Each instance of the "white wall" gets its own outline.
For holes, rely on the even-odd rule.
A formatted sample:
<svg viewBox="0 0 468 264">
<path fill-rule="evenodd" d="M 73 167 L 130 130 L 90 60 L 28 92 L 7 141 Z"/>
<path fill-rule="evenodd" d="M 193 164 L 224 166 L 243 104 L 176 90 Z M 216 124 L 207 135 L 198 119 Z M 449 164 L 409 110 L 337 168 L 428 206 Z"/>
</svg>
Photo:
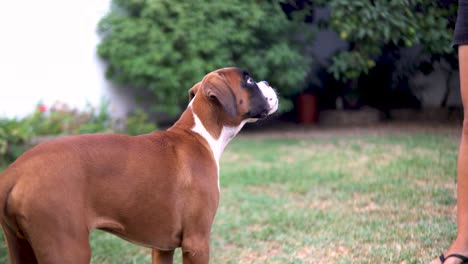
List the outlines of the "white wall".
<svg viewBox="0 0 468 264">
<path fill-rule="evenodd" d="M 14 1 L 0 1 L 0 116 L 23 116 L 33 111 L 36 104 L 40 101 L 49 106 L 58 101 L 63 102 L 73 107 L 83 108 L 88 102 L 94 105 L 99 105 L 100 99 L 104 98 L 110 102 L 110 110 L 112 115 L 118 117 L 123 116 L 132 104 L 131 100 L 113 87 L 104 77 L 104 65 L 98 58 L 96 52 L 96 46 L 99 40 L 96 30 L 98 21 L 107 11 L 111 0 L 16 0 Z"/>
</svg>

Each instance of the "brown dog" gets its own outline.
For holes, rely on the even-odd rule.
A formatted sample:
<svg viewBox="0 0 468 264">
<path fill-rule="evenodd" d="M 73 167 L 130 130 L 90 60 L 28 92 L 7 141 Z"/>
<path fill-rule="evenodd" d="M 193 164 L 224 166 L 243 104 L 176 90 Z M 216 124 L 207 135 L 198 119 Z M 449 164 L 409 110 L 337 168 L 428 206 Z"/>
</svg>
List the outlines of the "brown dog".
<svg viewBox="0 0 468 264">
<path fill-rule="evenodd" d="M 131 242 L 153 249 L 153 263 L 172 263 L 174 248 L 182 247 L 184 263 L 208 263 L 210 230 L 217 209 L 219 197 L 219 159 L 226 145 L 239 131 L 245 123 L 266 117 L 278 109 L 278 100 L 274 90 L 265 82 L 256 83 L 248 74 L 237 68 L 223 68 L 208 74 L 189 91 L 191 101 L 179 120 L 168 130 L 134 137 L 114 134 L 98 134 L 67 137 L 41 144 L 25 153 L 0 175 L 0 220 L 8 246 L 11 263 L 89 263 L 91 255 L 89 236 L 93 229 L 105 230 Z"/>
</svg>

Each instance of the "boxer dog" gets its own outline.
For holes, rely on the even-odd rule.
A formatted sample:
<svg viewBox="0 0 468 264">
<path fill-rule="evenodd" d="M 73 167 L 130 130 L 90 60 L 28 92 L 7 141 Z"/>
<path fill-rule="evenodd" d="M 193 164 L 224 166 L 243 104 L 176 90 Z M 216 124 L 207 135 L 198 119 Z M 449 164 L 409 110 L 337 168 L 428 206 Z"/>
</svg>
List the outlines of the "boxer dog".
<svg viewBox="0 0 468 264">
<path fill-rule="evenodd" d="M 7 243 L 11 263 L 43 263 L 50 264 L 89 263 L 91 256 L 89 236 L 93 229 L 104 230 L 136 244 L 152 248 L 152 263 L 172 263 L 174 249 L 182 247 L 183 263 L 208 263 L 210 230 L 219 202 L 219 159 L 226 145 L 239 131 L 245 123 L 264 118 L 276 111 L 278 107 L 278 97 L 266 81 L 256 82 L 245 72 L 237 68 L 223 68 L 208 74 L 189 91 L 190 103 L 177 122 L 166 131 L 134 136 L 111 134 L 95 134 L 66 137 L 41 144 L 24 153 L 0 175 L 0 221 Z"/>
</svg>

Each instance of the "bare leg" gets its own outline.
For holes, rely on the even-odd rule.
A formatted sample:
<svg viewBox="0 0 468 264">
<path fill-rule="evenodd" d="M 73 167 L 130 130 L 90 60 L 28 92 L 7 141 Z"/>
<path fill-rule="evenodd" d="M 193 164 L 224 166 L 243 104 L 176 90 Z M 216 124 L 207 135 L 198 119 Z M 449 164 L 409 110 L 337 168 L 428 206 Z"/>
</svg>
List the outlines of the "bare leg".
<svg viewBox="0 0 468 264">
<path fill-rule="evenodd" d="M 459 50 L 460 82 L 462 101 L 464 109 L 464 118 L 462 134 L 457 165 L 457 214 L 458 234 L 456 239 L 445 253 L 445 256 L 456 253 L 468 256 L 468 177 L 468 45 L 460 45 Z M 450 258 L 445 261 L 445 264 L 457 264 L 461 262 L 461 260 L 454 258 Z M 440 264 L 440 260 L 437 258 L 430 263 L 432 264 Z"/>
</svg>

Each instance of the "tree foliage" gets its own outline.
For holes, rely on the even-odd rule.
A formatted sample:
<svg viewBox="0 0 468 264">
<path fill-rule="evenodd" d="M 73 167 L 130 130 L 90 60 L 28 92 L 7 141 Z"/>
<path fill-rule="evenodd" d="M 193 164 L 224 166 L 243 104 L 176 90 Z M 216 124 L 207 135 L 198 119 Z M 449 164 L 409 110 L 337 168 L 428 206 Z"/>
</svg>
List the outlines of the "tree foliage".
<svg viewBox="0 0 468 264">
<path fill-rule="evenodd" d="M 111 10 L 100 22 L 99 31 L 103 37 L 98 47 L 99 55 L 108 62 L 106 76 L 110 79 L 130 88 L 147 90 L 156 97 L 159 109 L 175 113 L 180 110 L 182 103 L 186 102 L 187 90 L 207 73 L 220 67 L 235 66 L 251 71 L 254 78 L 267 80 L 276 87 L 282 95 L 288 95 L 301 89 L 310 64 L 307 58 L 301 54 L 300 41 L 293 39 L 304 24 L 298 23 L 287 19 L 276 1 L 253 1 L 235 0 L 227 2 L 214 0 L 200 1 L 142 0 L 113 0 Z"/>
<path fill-rule="evenodd" d="M 453 32 L 453 18 L 456 13 L 456 1 L 444 0 L 435 1 L 417 0 L 395 0 L 391 1 L 383 0 L 332 0 L 328 1 L 317 1 L 331 10 L 331 16 L 328 24 L 331 29 L 338 33 L 340 37 L 350 43 L 350 50 L 340 52 L 333 57 L 333 62 L 329 69 L 336 79 L 345 80 L 352 80 L 358 78 L 361 74 L 366 73 L 376 65 L 375 59 L 382 53 L 382 49 L 390 44 L 400 47 L 407 47 L 420 46 L 423 54 L 431 56 L 436 55 L 442 56 L 455 54 L 451 44 Z"/>
</svg>

